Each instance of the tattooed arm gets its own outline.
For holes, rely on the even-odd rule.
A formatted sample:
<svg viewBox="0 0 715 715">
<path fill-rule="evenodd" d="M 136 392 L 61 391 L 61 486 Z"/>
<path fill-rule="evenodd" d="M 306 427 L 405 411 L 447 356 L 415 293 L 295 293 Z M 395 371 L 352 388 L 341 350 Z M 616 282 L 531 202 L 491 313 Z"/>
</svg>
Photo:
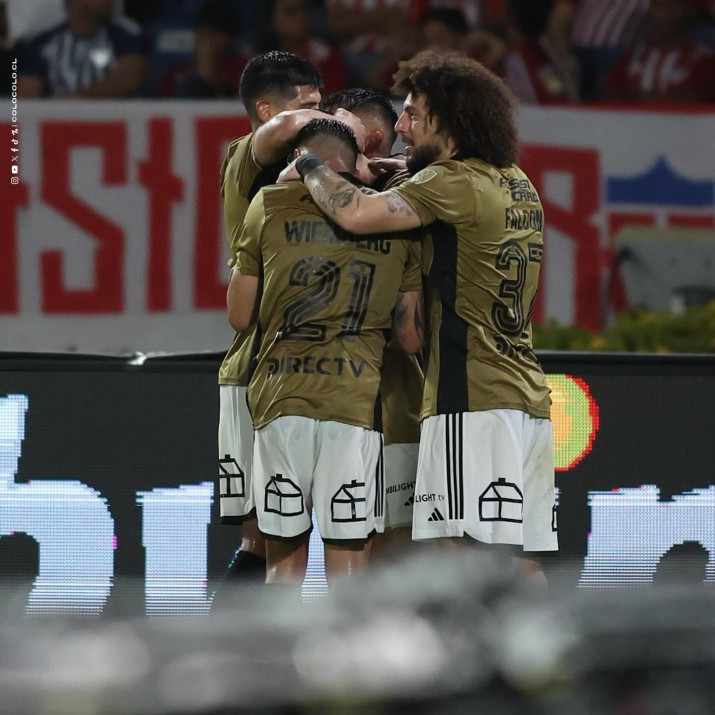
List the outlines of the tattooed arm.
<svg viewBox="0 0 715 715">
<path fill-rule="evenodd" d="M 396 193 L 388 191 L 378 194 L 365 195 L 354 185 L 323 164 L 307 172 L 303 180 L 313 199 L 328 217 L 349 232 L 358 234 L 391 232 L 412 229 L 421 226 L 421 220 L 408 203 Z"/>
<path fill-rule="evenodd" d="M 422 348 L 424 341 L 424 316 L 422 295 L 421 291 L 400 292 L 393 312 L 393 336 L 404 351 L 410 353 L 417 353 Z"/>
</svg>

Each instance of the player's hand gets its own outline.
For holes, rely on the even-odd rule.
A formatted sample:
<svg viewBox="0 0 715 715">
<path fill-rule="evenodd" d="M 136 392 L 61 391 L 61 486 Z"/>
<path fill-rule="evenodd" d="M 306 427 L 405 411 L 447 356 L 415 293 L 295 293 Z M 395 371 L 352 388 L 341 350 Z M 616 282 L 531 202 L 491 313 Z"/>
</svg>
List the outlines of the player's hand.
<svg viewBox="0 0 715 715">
<path fill-rule="evenodd" d="M 290 181 L 300 181 L 301 177 L 295 168 L 295 159 L 287 165 L 280 173 L 277 180 L 277 183 L 286 183 Z"/>
<path fill-rule="evenodd" d="M 392 172 L 402 171 L 406 169 L 406 156 L 402 155 L 397 155 L 389 158 L 375 158 L 370 160 L 368 165 L 370 170 L 375 174 L 378 175 L 389 171 Z"/>
<path fill-rule="evenodd" d="M 355 137 L 358 147 L 360 153 L 364 153 L 365 149 L 366 135 L 366 130 L 364 125 L 358 117 L 349 111 L 339 107 L 334 113 L 333 118 L 343 123 L 351 129 Z"/>
</svg>

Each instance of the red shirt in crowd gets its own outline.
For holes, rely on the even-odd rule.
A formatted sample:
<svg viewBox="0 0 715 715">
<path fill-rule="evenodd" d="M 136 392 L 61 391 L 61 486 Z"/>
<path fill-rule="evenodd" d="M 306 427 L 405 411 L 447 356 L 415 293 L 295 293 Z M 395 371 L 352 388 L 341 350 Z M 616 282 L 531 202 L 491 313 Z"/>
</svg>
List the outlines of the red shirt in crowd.
<svg viewBox="0 0 715 715">
<path fill-rule="evenodd" d="M 520 102 L 531 104 L 561 104 L 577 101 L 577 90 L 562 59 L 551 48 L 545 38 L 535 38 L 527 40 L 517 48 L 510 51 L 503 60 L 501 73 L 505 81 Z"/>
<path fill-rule="evenodd" d="M 665 48 L 644 44 L 622 57 L 607 78 L 602 98 L 611 101 L 644 102 L 715 102 L 715 54 L 694 41 L 690 41 L 679 47 Z"/>
</svg>

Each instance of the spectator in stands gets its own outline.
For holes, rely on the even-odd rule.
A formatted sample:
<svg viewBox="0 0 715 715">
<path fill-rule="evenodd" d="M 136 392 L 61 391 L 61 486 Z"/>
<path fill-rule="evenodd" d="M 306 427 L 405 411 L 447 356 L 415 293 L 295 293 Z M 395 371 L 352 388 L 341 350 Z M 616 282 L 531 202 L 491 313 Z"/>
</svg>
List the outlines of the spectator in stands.
<svg viewBox="0 0 715 715">
<path fill-rule="evenodd" d="M 657 102 L 715 102 L 715 52 L 695 41 L 694 28 L 697 16 L 697 0 L 651 0 L 646 37 L 635 49 L 625 54 L 605 79 L 600 95 L 601 100 L 634 103 Z"/>
<path fill-rule="evenodd" d="M 441 54 L 448 52 L 457 52 L 473 58 L 491 69 L 496 68 L 503 59 L 506 49 L 505 41 L 494 33 L 484 30 L 471 31 L 466 16 L 462 10 L 449 7 L 436 7 L 425 12 L 419 20 L 420 46 Z"/>
<path fill-rule="evenodd" d="M 381 91 L 387 90 L 391 84 L 385 85 L 385 76 L 398 61 L 412 55 L 417 49 L 415 42 L 415 26 L 421 10 L 421 2 L 415 0 L 338 0 L 326 0 L 326 24 L 329 34 L 339 45 L 346 60 L 349 85 L 369 87 Z"/>
<path fill-rule="evenodd" d="M 344 57 L 338 48 L 312 34 L 310 9 L 307 0 L 268 0 L 265 4 L 266 20 L 265 24 L 266 32 L 258 47 L 260 52 L 275 50 L 285 51 L 308 60 L 320 70 L 324 80 L 324 90 L 328 93 L 343 89 L 347 83 L 347 71 Z"/>
<path fill-rule="evenodd" d="M 441 54 L 452 51 L 467 54 L 467 40 L 469 29 L 465 15 L 461 10 L 453 8 L 436 8 L 426 11 L 420 18 L 419 25 L 421 44 L 426 48 Z"/>
<path fill-rule="evenodd" d="M 559 104 L 576 102 L 578 98 L 578 84 L 573 60 L 553 44 L 546 33 L 549 18 L 554 6 L 554 0 L 508 0 L 509 22 L 509 47 L 501 67 L 501 74 L 520 102 L 535 104 Z"/>
<path fill-rule="evenodd" d="M 143 86 L 148 70 L 148 49 L 146 40 L 138 25 L 126 18 L 114 17 L 114 0 L 66 0 L 67 17 L 66 21 L 30 39 L 21 49 L 18 94 L 24 98 L 40 97 L 105 98 L 136 96 Z"/>
<path fill-rule="evenodd" d="M 502 36 L 506 26 L 506 13 L 505 0 L 415 0 L 423 5 L 422 11 L 426 12 L 433 9 L 449 8 L 461 11 L 466 19 L 469 31 L 485 30 Z"/>
<path fill-rule="evenodd" d="M 414 39 L 410 33 L 387 47 L 364 78 L 364 84 L 384 90 L 392 86 L 392 78 L 398 67 L 399 62 L 409 58 L 420 48 L 427 48 L 439 54 L 456 52 L 477 60 L 491 69 L 495 69 L 503 59 L 506 49 L 506 42 L 494 33 L 483 30 L 472 31 L 463 10 L 457 7 L 441 6 L 437 0 L 432 1 L 437 6 L 426 9 L 418 18 Z"/>
<path fill-rule="evenodd" d="M 181 65 L 173 70 L 157 91 L 158 96 L 172 96 L 182 98 L 221 98 L 238 96 L 239 79 L 247 58 L 235 47 L 241 30 L 238 15 L 233 5 L 223 0 L 205 0 L 196 13 L 194 20 L 194 47 L 193 62 L 191 66 Z"/>
<path fill-rule="evenodd" d="M 592 102 L 597 98 L 599 82 L 612 68 L 617 60 L 628 50 L 632 49 L 642 34 L 650 0 L 557 0 L 548 21 L 547 34 L 552 44 L 562 52 L 572 52 L 578 62 L 579 73 L 580 95 L 585 102 Z"/>
</svg>

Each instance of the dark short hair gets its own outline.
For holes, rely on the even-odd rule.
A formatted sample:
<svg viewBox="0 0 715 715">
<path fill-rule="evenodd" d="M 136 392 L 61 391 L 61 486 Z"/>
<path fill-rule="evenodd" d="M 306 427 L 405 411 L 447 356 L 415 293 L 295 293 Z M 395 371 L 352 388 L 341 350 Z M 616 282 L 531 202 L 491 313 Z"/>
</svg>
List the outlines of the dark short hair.
<svg viewBox="0 0 715 715">
<path fill-rule="evenodd" d="M 394 76 L 393 92 L 398 96 L 415 95 L 423 98 L 429 114 L 437 123 L 438 131 L 447 133 L 455 144 L 460 158 L 477 158 L 499 168 L 505 168 L 515 163 L 518 156 L 518 133 L 514 113 L 515 101 L 511 92 L 501 79 L 475 60 L 456 54 L 440 54 L 430 51 L 422 51 L 410 59 L 399 63 L 398 69 Z"/>
<path fill-rule="evenodd" d="M 460 10 L 455 8 L 439 7 L 428 10 L 421 15 L 418 26 L 422 27 L 428 22 L 432 21 L 437 22 L 443 25 L 452 32 L 463 36 L 468 34 L 469 28 L 467 20 L 464 13 Z"/>
<path fill-rule="evenodd" d="M 280 51 L 270 51 L 252 57 L 246 65 L 241 75 L 239 93 L 250 119 L 255 120 L 255 101 L 266 95 L 288 100 L 295 96 L 295 86 L 322 87 L 323 81 L 321 73 L 311 62 L 288 52 Z"/>
<path fill-rule="evenodd" d="M 321 102 L 320 109 L 332 114 L 336 109 L 341 108 L 351 111 L 355 109 L 364 109 L 379 115 L 385 123 L 393 126 L 397 122 L 398 116 L 389 96 L 381 92 L 367 88 L 353 87 L 334 92 Z"/>
<path fill-rule="evenodd" d="M 334 119 L 321 118 L 311 120 L 299 131 L 294 140 L 293 144 L 296 148 L 317 137 L 328 138 L 333 138 L 342 142 L 354 152 L 356 158 L 359 153 L 359 150 L 355 136 L 352 130 L 344 123 Z"/>
<path fill-rule="evenodd" d="M 397 137 L 394 127 L 399 117 L 389 97 L 385 94 L 372 89 L 353 87 L 334 92 L 321 102 L 320 106 L 321 110 L 333 114 L 337 108 L 342 108 L 352 112 L 357 109 L 366 111 L 377 116 L 389 130 L 388 138 L 392 145 Z"/>
</svg>

